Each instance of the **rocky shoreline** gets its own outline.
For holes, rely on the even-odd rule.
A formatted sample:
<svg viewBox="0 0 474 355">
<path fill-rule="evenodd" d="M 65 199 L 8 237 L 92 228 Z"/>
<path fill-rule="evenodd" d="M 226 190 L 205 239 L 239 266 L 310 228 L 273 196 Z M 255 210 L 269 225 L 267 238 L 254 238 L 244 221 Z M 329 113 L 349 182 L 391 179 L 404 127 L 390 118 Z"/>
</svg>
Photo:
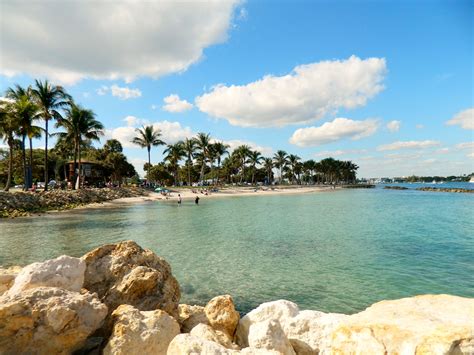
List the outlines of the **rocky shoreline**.
<svg viewBox="0 0 474 355">
<path fill-rule="evenodd" d="M 55 210 L 63 210 L 70 209 L 94 203 L 101 203 L 121 198 L 144 196 L 148 194 L 146 190 L 139 188 L 87 188 L 89 189 L 71 190 L 56 190 L 33 192 L 17 192 L 13 193 L 7 192 L 0 192 L 0 217 L 7 217 L 12 218 L 22 216 L 27 216 L 33 213 L 38 213 Z"/>
<path fill-rule="evenodd" d="M 441 192 L 460 193 L 474 193 L 474 189 L 458 188 L 447 188 L 427 187 L 420 187 L 415 190 L 422 191 Z"/>
<path fill-rule="evenodd" d="M 295 303 L 283 300 L 264 303 L 241 318 L 230 295 L 216 296 L 205 305 L 192 305 L 180 304 L 180 288 L 168 263 L 151 251 L 142 248 L 132 241 L 103 245 L 79 258 L 64 256 L 23 267 L 0 269 L 0 354 L 20 353 L 41 354 L 300 354 L 472 354 L 474 350 L 474 299 L 445 295 L 425 295 L 377 303 L 357 314 L 347 315 L 299 309 Z"/>
</svg>

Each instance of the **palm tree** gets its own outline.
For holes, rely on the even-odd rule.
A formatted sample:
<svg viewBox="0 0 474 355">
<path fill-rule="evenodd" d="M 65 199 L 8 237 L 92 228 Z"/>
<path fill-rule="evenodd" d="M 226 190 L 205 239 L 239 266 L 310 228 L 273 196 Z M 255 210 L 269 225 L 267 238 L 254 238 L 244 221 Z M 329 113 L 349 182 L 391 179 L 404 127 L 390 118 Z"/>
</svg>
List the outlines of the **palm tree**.
<svg viewBox="0 0 474 355">
<path fill-rule="evenodd" d="M 312 159 L 305 161 L 303 164 L 303 168 L 305 171 L 309 176 L 309 183 L 314 184 L 314 173 L 316 169 L 316 162 L 313 160 Z"/>
<path fill-rule="evenodd" d="M 196 141 L 196 146 L 199 151 L 200 151 L 199 158 L 201 165 L 200 179 L 201 183 L 203 182 L 204 178 L 204 174 L 206 165 L 206 161 L 209 160 L 210 156 L 210 145 L 211 147 L 210 138 L 210 134 L 202 133 L 203 132 L 197 134 Z"/>
<path fill-rule="evenodd" d="M 249 159 L 248 160 L 251 165 L 252 171 L 252 182 L 250 183 L 254 184 L 256 168 L 256 165 L 260 164 L 260 163 L 263 158 L 260 152 L 256 151 L 251 151 L 249 155 Z"/>
<path fill-rule="evenodd" d="M 238 159 L 241 170 L 241 174 L 240 183 L 242 183 L 245 176 L 245 164 L 247 163 L 247 159 L 249 156 L 251 152 L 251 150 L 250 146 L 246 145 L 239 145 L 234 151 L 234 153 L 237 158 Z"/>
<path fill-rule="evenodd" d="M 291 169 L 290 172 L 291 178 L 291 182 L 294 183 L 294 178 L 295 180 L 296 174 L 297 166 L 301 158 L 299 156 L 292 154 L 290 154 L 287 159 L 288 159 L 288 163 Z"/>
<path fill-rule="evenodd" d="M 62 119 L 59 109 L 67 107 L 72 99 L 70 95 L 67 94 L 63 87 L 59 86 L 53 86 L 46 80 L 43 82 L 39 80 L 35 80 L 36 87 L 32 89 L 32 93 L 39 108 L 42 119 L 45 121 L 45 153 L 44 160 L 45 170 L 44 174 L 45 184 L 45 191 L 47 191 L 49 179 L 48 178 L 48 139 L 49 135 L 48 128 L 48 122 L 52 119 Z"/>
<path fill-rule="evenodd" d="M 33 125 L 33 121 L 38 118 L 39 113 L 37 105 L 33 102 L 27 94 L 23 94 L 10 104 L 12 112 L 16 117 L 19 127 L 18 134 L 21 138 L 21 145 L 23 166 L 24 178 L 24 191 L 31 187 L 32 182 L 30 178 L 31 174 L 27 172 L 32 170 L 32 138 L 40 135 L 41 128 Z M 30 141 L 30 164 L 27 168 L 26 159 L 26 149 L 25 145 L 26 137 L 29 137 Z"/>
<path fill-rule="evenodd" d="M 194 138 L 188 139 L 190 138 L 186 138 L 183 143 L 183 148 L 187 157 L 186 163 L 187 167 L 188 182 L 188 186 L 191 186 L 191 169 L 193 165 L 193 161 L 197 143 L 195 139 Z"/>
<path fill-rule="evenodd" d="M 85 109 L 71 102 L 70 108 L 66 110 L 66 117 L 59 119 L 56 125 L 57 128 L 62 127 L 67 131 L 57 133 L 61 140 L 72 142 L 74 151 L 74 180 L 76 180 L 76 170 L 79 174 L 77 187 L 80 187 L 81 163 L 81 146 L 85 143 L 93 141 L 98 141 L 103 134 L 104 125 L 100 121 L 96 120 L 95 115 L 92 110 Z M 76 168 L 77 159 L 78 160 L 77 169 Z"/>
<path fill-rule="evenodd" d="M 282 184 L 282 172 L 283 168 L 287 165 L 288 161 L 287 154 L 286 152 L 282 150 L 278 150 L 274 156 L 273 161 L 274 159 L 274 166 L 279 169 L 280 175 L 280 184 Z"/>
<path fill-rule="evenodd" d="M 151 167 L 151 163 L 150 152 L 152 146 L 165 145 L 166 143 L 159 138 L 161 136 L 161 132 L 159 129 L 155 129 L 152 124 L 148 126 L 144 126 L 140 129 L 138 128 L 135 130 L 138 134 L 138 136 L 133 138 L 132 143 L 133 143 L 143 148 L 147 147 L 148 157 L 148 163 Z"/>
<path fill-rule="evenodd" d="M 217 161 L 218 169 L 217 183 L 218 181 L 219 183 L 219 175 L 221 163 L 222 156 L 229 153 L 228 151 L 229 145 L 225 144 L 222 142 L 215 142 L 212 146 L 212 150 Z"/>
<path fill-rule="evenodd" d="M 263 161 L 263 165 L 265 170 L 267 174 L 267 180 L 269 185 L 271 185 L 272 182 L 271 179 L 273 167 L 273 160 L 270 158 L 264 158 Z"/>
<path fill-rule="evenodd" d="M 164 160 L 169 162 L 172 169 L 173 169 L 174 180 L 174 184 L 176 187 L 178 180 L 178 169 L 179 167 L 178 162 L 186 156 L 186 152 L 184 148 L 184 143 L 181 141 L 167 146 L 163 153 L 166 155 Z"/>
<path fill-rule="evenodd" d="M 19 126 L 18 121 L 16 117 L 13 113 L 9 111 L 11 107 L 3 101 L 0 110 L 0 137 L 8 144 L 9 148 L 9 157 L 8 174 L 7 181 L 5 186 L 4 191 L 9 191 L 12 179 L 13 165 L 13 155 L 15 142 L 14 135 L 18 132 Z"/>
</svg>

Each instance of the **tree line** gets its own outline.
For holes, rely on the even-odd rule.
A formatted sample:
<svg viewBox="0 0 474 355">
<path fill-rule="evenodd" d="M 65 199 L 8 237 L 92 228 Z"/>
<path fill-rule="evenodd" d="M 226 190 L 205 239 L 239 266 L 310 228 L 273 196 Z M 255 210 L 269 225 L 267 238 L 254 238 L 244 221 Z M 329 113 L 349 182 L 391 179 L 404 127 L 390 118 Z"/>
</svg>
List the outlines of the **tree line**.
<svg viewBox="0 0 474 355">
<path fill-rule="evenodd" d="M 104 134 L 104 125 L 96 119 L 94 112 L 75 103 L 73 99 L 61 86 L 53 85 L 47 81 L 36 80 L 35 85 L 25 88 L 18 85 L 8 88 L 0 102 L 0 136 L 8 146 L 8 153 L 0 152 L 1 159 L 0 164 L 0 180 L 6 171 L 6 178 L 4 190 L 8 191 L 12 184 L 14 177 L 16 182 L 21 182 L 24 190 L 31 189 L 34 180 L 44 180 L 45 184 L 44 189 L 48 191 L 48 183 L 53 173 L 55 179 L 65 179 L 68 175 L 66 168 L 69 160 L 73 160 L 74 172 L 72 182 L 81 182 L 78 176 L 81 169 L 81 161 L 84 156 L 97 162 L 105 173 L 104 178 L 113 179 L 120 182 L 122 178 L 136 175 L 135 169 L 128 161 L 123 153 L 121 143 L 115 140 L 108 140 L 103 148 L 97 149 L 92 146 L 93 142 L 98 141 Z M 33 149 L 32 140 L 44 137 L 45 145 L 44 150 Z M 51 151 L 48 146 L 48 139 L 54 135 L 58 140 Z M 50 121 L 61 131 L 51 134 L 49 130 Z M 37 125 L 39 121 L 44 121 L 44 128 Z M 27 139 L 29 144 L 28 155 L 26 145 Z M 40 154 L 44 156 L 39 160 Z"/>
<path fill-rule="evenodd" d="M 5 191 L 9 189 L 13 181 L 21 181 L 25 190 L 31 188 L 34 179 L 38 181 L 40 171 L 47 191 L 51 175 L 57 179 L 67 177 L 66 165 L 69 160 L 73 160 L 74 172 L 73 181 L 80 181 L 81 164 L 83 157 L 96 162 L 105 170 L 104 178 L 110 181 L 120 181 L 125 177 L 137 176 L 135 170 L 123 154 L 121 144 L 116 140 L 108 140 L 102 148 L 93 148 L 93 142 L 99 141 L 104 134 L 104 126 L 96 117 L 93 111 L 76 104 L 63 87 L 44 81 L 36 80 L 34 85 L 24 88 L 18 85 L 8 89 L 0 103 L 0 136 L 8 146 L 8 152 L 0 152 L 0 180 L 6 171 Z M 209 133 L 199 133 L 194 137 L 170 144 L 163 141 L 161 131 L 152 125 L 136 128 L 136 135 L 131 142 L 147 150 L 148 161 L 144 167 L 148 181 L 169 185 L 218 184 L 226 183 L 247 184 L 334 184 L 355 182 L 358 166 L 350 161 L 342 161 L 331 158 L 327 158 L 317 162 L 311 159 L 304 162 L 299 156 L 279 150 L 271 157 L 266 157 L 248 145 L 240 145 L 231 151 L 229 145 L 211 138 Z M 151 165 L 151 148 L 164 145 L 164 161 L 155 165 Z M 44 150 L 32 149 L 32 141 L 43 136 L 45 144 Z M 48 150 L 48 138 L 53 135 L 58 139 L 52 150 Z M 51 122 L 61 131 L 52 134 L 48 131 Z M 44 128 L 37 125 L 39 121 L 44 121 Z M 42 162 L 38 157 L 43 153 Z M 26 145 L 28 140 L 28 155 Z"/>
<path fill-rule="evenodd" d="M 253 149 L 248 145 L 241 145 L 230 151 L 230 146 L 222 142 L 213 140 L 208 133 L 198 133 L 195 137 L 186 139 L 172 144 L 166 144 L 161 138 L 161 132 L 152 125 L 136 129 L 137 136 L 131 142 L 147 150 L 148 160 L 144 167 L 148 179 L 166 185 L 218 184 L 222 183 L 253 184 L 259 183 L 268 184 L 318 184 L 355 183 L 358 166 L 350 161 L 342 161 L 331 158 L 324 159 L 319 162 L 312 160 L 303 161 L 299 156 L 279 150 L 271 157 L 265 157 L 258 151 Z M 152 166 L 150 158 L 152 146 L 165 146 L 164 153 L 164 162 Z M 279 173 L 277 180 L 274 175 L 276 169 Z"/>
</svg>

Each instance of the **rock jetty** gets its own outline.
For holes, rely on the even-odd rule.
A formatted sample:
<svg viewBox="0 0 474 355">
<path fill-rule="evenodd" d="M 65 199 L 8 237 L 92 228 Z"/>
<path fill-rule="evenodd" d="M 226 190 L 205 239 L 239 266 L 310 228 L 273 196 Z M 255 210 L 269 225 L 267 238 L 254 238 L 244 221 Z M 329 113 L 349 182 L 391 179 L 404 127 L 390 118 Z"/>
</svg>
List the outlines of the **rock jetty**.
<svg viewBox="0 0 474 355">
<path fill-rule="evenodd" d="M 0 354 L 26 353 L 31 354 L 185 354 L 279 354 L 283 355 L 332 354 L 474 354 L 474 299 L 445 295 L 425 295 L 376 303 L 360 313 L 349 315 L 300 309 L 295 303 L 283 300 L 264 303 L 241 318 L 230 295 L 216 296 L 203 306 L 179 304 L 180 297 L 179 286 L 167 262 L 149 250 L 141 248 L 133 240 L 102 246 L 79 258 L 64 256 L 19 268 L 0 269 Z"/>
<path fill-rule="evenodd" d="M 423 191 L 440 192 L 463 193 L 474 193 L 474 189 L 458 188 L 447 188 L 427 187 L 420 187 L 415 190 Z"/>
<path fill-rule="evenodd" d="M 145 196 L 147 192 L 140 188 L 87 188 L 89 189 L 71 190 L 54 190 L 34 192 L 0 192 L 0 217 L 11 217 L 26 216 L 32 213 L 44 212 L 51 210 L 63 210 L 94 203 L 101 203 L 119 198 Z"/>
<path fill-rule="evenodd" d="M 384 186 L 384 189 L 400 190 L 408 190 L 408 188 L 407 187 L 399 186 Z"/>
</svg>

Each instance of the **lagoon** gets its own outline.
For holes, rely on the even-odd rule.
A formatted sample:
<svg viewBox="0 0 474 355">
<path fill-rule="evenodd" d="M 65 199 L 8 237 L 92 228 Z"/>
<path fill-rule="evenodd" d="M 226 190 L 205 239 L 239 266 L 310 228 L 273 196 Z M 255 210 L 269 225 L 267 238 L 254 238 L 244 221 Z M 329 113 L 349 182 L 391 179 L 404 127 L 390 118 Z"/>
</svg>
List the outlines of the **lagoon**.
<svg viewBox="0 0 474 355">
<path fill-rule="evenodd" d="M 49 214 L 36 218 L 20 218 L 12 220 L 0 220 L 0 265 L 26 264 L 65 254 L 79 256 L 99 245 L 131 238 L 144 247 L 151 249 L 170 263 L 182 289 L 182 303 L 204 304 L 216 294 L 232 293 L 239 311 L 246 312 L 266 300 L 287 299 L 297 303 L 301 309 L 315 309 L 328 312 L 354 313 L 377 301 L 429 293 L 446 293 L 474 298 L 474 197 L 470 194 L 438 193 L 409 190 L 388 190 L 377 189 L 343 190 L 307 194 L 235 197 L 201 200 L 199 207 L 186 200 L 181 208 L 174 203 L 154 202 L 113 209 L 89 209 Z"/>
</svg>

